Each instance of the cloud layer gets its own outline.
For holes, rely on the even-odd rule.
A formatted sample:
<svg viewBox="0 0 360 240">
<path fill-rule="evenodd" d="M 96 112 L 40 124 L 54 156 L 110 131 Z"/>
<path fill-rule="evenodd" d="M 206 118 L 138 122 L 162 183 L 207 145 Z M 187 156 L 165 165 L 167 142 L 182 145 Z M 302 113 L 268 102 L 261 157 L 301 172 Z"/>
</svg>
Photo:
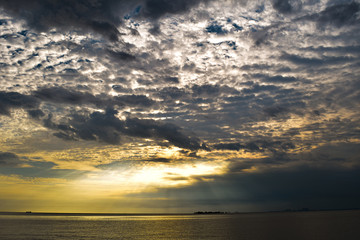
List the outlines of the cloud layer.
<svg viewBox="0 0 360 240">
<path fill-rule="evenodd" d="M 21 177 L 49 177 L 50 173 L 59 178 L 69 176 L 87 180 L 100 172 L 110 176 L 114 171 L 123 171 L 135 185 L 137 175 L 150 169 L 158 182 L 143 183 L 145 191 L 132 196 L 151 196 L 156 203 L 157 196 L 171 192 L 175 197 L 168 202 L 181 205 L 181 194 L 196 207 L 203 201 L 225 202 L 234 209 L 255 202 L 254 208 L 278 208 L 283 203 L 290 207 L 317 206 L 321 199 L 329 199 L 328 207 L 358 207 L 355 201 L 346 204 L 345 196 L 359 197 L 355 192 L 359 160 L 356 148 L 360 140 L 359 116 L 360 89 L 359 74 L 360 40 L 359 1 L 287 0 L 259 1 L 202 0 L 195 1 L 141 0 L 132 1 L 112 0 L 96 1 L 84 0 L 78 1 L 15 0 L 0 2 L 0 110 L 1 142 L 0 165 L 7 168 L 0 173 L 5 176 L 15 174 Z M 344 180 L 337 186 L 331 176 L 337 174 Z M 211 191 L 212 187 L 223 197 L 212 200 Z M 197 200 L 189 195 L 192 190 L 201 193 Z M 307 173 L 316 184 L 312 187 L 309 181 L 303 178 Z M 331 190 L 337 193 L 336 197 L 331 198 Z M 320 185 L 325 185 L 322 193 Z"/>
</svg>

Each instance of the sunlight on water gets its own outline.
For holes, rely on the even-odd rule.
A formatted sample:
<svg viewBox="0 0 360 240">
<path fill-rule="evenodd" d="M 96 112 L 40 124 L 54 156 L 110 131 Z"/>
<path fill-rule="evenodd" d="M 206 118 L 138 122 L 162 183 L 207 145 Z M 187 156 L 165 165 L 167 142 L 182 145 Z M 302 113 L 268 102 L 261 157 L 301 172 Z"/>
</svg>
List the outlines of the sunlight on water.
<svg viewBox="0 0 360 240">
<path fill-rule="evenodd" d="M 65 239 L 81 239 L 85 240 L 96 239 L 145 239 L 149 240 L 164 239 L 247 239 L 293 239 L 359 239 L 360 233 L 358 226 L 360 226 L 360 211 L 338 211 L 336 212 L 259 213 L 230 215 L 137 215 L 111 216 L 63 216 L 15 215 L 0 215 L 0 239 L 48 239 L 52 240 Z"/>
</svg>

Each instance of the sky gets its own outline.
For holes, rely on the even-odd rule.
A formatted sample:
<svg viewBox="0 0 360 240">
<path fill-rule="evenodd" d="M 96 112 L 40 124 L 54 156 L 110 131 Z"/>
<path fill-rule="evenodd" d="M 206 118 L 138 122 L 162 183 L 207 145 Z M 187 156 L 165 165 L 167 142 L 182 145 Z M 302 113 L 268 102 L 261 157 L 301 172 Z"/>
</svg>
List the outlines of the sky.
<svg viewBox="0 0 360 240">
<path fill-rule="evenodd" d="M 0 211 L 150 213 L 181 213 L 199 211 L 238 211 L 242 212 L 308 208 L 313 209 L 339 209 L 360 207 L 360 48 L 360 1 L 350 0 L 171 0 L 0 0 Z"/>
</svg>

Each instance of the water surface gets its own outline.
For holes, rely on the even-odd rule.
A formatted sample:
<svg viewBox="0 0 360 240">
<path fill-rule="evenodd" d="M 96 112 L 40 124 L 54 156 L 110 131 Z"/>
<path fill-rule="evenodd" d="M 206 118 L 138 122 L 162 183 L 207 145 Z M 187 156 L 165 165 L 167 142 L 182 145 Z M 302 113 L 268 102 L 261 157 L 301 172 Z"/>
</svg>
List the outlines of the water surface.
<svg viewBox="0 0 360 240">
<path fill-rule="evenodd" d="M 360 239 L 360 210 L 352 211 L 335 211 L 301 212 L 255 213 L 230 215 L 232 214 L 220 215 L 109 215 L 104 216 L 98 215 L 42 215 L 32 214 L 14 215 L 6 214 L 0 215 L 0 239 L 20 239 L 42 240 L 77 239 L 81 240 L 130 239 L 145 239 L 149 240 L 166 239 L 179 239 L 183 240 L 200 239 L 232 239 L 236 240 L 249 239 L 259 240 L 264 239 L 278 240 L 283 239 L 291 240 L 304 239 L 308 240 L 315 239 L 337 240 L 342 239 L 347 240 Z"/>
</svg>

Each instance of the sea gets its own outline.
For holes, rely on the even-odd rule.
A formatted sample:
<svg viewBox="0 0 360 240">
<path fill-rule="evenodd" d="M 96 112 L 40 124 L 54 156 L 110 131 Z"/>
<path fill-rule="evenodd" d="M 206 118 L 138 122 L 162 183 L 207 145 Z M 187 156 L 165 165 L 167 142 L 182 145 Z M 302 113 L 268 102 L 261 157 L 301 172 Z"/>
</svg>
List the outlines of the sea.
<svg viewBox="0 0 360 240">
<path fill-rule="evenodd" d="M 213 240 L 221 240 L 226 239 L 243 240 L 298 240 L 347 240 L 360 240 L 360 210 L 348 210 L 344 211 L 320 211 L 286 212 L 250 213 L 232 214 L 110 214 L 74 214 L 0 213 L 0 239 L 15 240 L 66 240 L 70 239 L 79 240 L 108 240 L 112 239 L 121 240 L 133 240 L 137 239 L 154 240 L 164 239 L 179 240 Z"/>
</svg>

